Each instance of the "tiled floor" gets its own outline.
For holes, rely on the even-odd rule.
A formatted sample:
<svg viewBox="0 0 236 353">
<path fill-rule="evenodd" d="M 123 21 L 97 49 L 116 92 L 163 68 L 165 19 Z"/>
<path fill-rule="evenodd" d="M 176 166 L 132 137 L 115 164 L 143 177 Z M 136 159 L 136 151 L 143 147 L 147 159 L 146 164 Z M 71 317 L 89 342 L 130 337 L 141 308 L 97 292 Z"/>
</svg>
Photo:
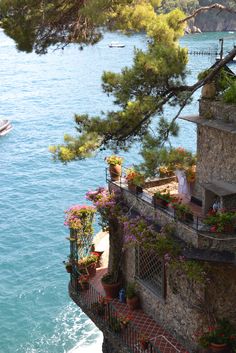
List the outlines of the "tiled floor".
<svg viewBox="0 0 236 353">
<path fill-rule="evenodd" d="M 144 313 L 142 309 L 132 310 L 134 311 L 129 310 L 127 304 L 120 303 L 118 299 L 110 299 L 114 308 L 117 312 L 119 317 L 128 317 L 131 321 L 137 331 L 146 336 L 147 336 L 154 346 L 157 347 L 160 353 L 186 353 L 186 349 L 169 333 L 162 327 L 157 324 L 151 317 Z M 97 272 L 95 277 L 91 278 L 90 282 L 93 288 L 103 296 L 105 296 L 101 282 L 101 277 L 107 272 L 107 268 L 98 268 Z M 139 350 L 137 345 L 137 351 L 146 352 L 139 348 Z"/>
</svg>

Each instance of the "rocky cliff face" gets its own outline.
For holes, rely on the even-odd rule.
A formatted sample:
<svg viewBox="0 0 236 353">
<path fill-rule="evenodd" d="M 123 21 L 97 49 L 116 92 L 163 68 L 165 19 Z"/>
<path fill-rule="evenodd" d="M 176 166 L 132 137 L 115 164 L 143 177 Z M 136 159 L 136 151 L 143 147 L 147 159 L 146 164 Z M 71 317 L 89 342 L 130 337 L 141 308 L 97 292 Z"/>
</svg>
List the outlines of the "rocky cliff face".
<svg viewBox="0 0 236 353">
<path fill-rule="evenodd" d="M 232 14 L 228 12 L 224 11 L 214 10 L 210 10 L 210 11 L 203 13 L 199 14 L 201 15 L 196 16 L 194 23 L 195 26 L 201 29 L 201 31 L 207 32 L 212 31 L 236 31 L 236 14 Z M 199 6 L 205 6 L 210 5 L 217 2 L 222 4 L 226 6 L 232 7 L 236 9 L 236 3 L 233 5 L 232 1 L 228 0 L 220 0 L 216 1 L 208 0 L 199 0 Z"/>
</svg>

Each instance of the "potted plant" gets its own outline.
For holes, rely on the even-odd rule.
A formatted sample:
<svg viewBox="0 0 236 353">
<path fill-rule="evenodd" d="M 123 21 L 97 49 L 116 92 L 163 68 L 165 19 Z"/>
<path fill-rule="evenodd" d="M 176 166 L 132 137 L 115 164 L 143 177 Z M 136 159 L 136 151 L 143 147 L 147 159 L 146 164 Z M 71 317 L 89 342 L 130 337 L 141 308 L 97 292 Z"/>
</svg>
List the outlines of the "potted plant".
<svg viewBox="0 0 236 353">
<path fill-rule="evenodd" d="M 142 350 L 146 350 L 148 348 L 149 340 L 148 336 L 144 334 L 141 334 L 139 337 L 139 343 L 140 345 Z"/>
<path fill-rule="evenodd" d="M 126 180 L 128 184 L 128 188 L 131 192 L 136 193 L 142 193 L 143 191 L 144 179 L 144 175 L 142 174 L 133 167 L 126 169 Z"/>
<path fill-rule="evenodd" d="M 116 181 L 120 180 L 120 179 L 122 172 L 122 168 L 123 158 L 115 155 L 111 155 L 111 156 L 105 158 L 106 162 L 108 163 L 109 167 L 110 176 L 112 181 Z"/>
<path fill-rule="evenodd" d="M 190 207 L 188 205 L 178 202 L 177 203 L 173 203 L 172 206 L 173 207 L 175 211 L 175 215 L 177 218 L 179 220 L 183 222 L 190 223 L 188 222 L 193 222 L 193 214 Z"/>
<path fill-rule="evenodd" d="M 129 282 L 126 289 L 126 301 L 128 306 L 130 310 L 134 310 L 139 308 L 139 297 L 137 295 L 136 290 L 136 286 L 135 282 Z"/>
<path fill-rule="evenodd" d="M 159 172 L 160 178 L 170 177 L 174 176 L 174 172 L 172 167 L 168 166 L 160 166 L 159 168 Z"/>
<path fill-rule="evenodd" d="M 96 274 L 96 265 L 98 260 L 98 256 L 94 255 L 90 255 L 80 259 L 78 262 L 78 267 L 79 271 L 83 271 L 83 270 L 87 271 L 88 275 L 93 276 Z"/>
<path fill-rule="evenodd" d="M 101 257 L 104 251 L 92 251 L 90 254 L 97 257 L 96 268 L 97 266 L 97 268 L 101 266 Z"/>
<path fill-rule="evenodd" d="M 208 214 L 205 220 L 204 219 L 204 223 L 210 226 L 211 226 L 210 231 L 216 233 L 214 232 L 225 233 L 233 233 L 235 228 L 236 222 L 236 212 L 230 211 L 219 211 L 217 212 Z"/>
<path fill-rule="evenodd" d="M 201 347 L 206 348 L 210 348 L 212 353 L 224 353 L 228 352 L 236 347 L 236 331 L 234 327 L 232 326 L 228 320 L 222 319 L 217 322 L 215 326 L 211 327 L 210 327 L 198 337 L 198 343 Z"/>
<path fill-rule="evenodd" d="M 155 207 L 158 206 L 164 207 L 164 208 L 168 207 L 169 203 L 172 202 L 173 198 L 170 194 L 169 190 L 165 189 L 166 190 L 156 192 L 153 196 L 152 200 Z"/>
<path fill-rule="evenodd" d="M 117 273 L 113 272 L 109 273 L 107 273 L 102 277 L 101 282 L 104 290 L 107 297 L 111 298 L 115 298 L 118 297 L 120 286 L 121 288 L 121 283 L 118 279 L 118 277 Z"/>
</svg>

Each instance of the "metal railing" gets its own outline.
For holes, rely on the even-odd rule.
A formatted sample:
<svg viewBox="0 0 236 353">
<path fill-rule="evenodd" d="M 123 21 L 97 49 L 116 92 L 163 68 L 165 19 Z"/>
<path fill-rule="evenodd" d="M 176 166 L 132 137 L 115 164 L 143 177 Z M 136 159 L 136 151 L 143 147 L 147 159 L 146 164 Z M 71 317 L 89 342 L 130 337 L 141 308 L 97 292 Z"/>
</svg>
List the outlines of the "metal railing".
<svg viewBox="0 0 236 353">
<path fill-rule="evenodd" d="M 148 339 L 145 347 L 142 346 L 141 339 L 142 333 L 138 331 L 138 330 L 132 322 L 125 319 L 124 315 L 121 315 L 115 305 L 114 301 L 104 298 L 89 282 L 89 287 L 85 290 L 81 290 L 80 286 L 76 284 L 71 279 L 71 285 L 76 294 L 79 298 L 82 303 L 82 305 L 94 315 L 95 315 L 97 324 L 101 324 L 106 327 L 107 331 L 116 336 L 127 348 L 131 353 L 165 353 L 165 349 L 160 351 L 158 347 L 158 343 L 155 337 L 155 346 L 152 342 L 153 338 L 148 337 L 148 333 L 144 335 L 149 338 Z M 167 347 L 166 352 L 169 351 Z M 176 347 L 176 353 L 178 350 Z M 71 278 L 73 278 L 73 274 Z"/>
<path fill-rule="evenodd" d="M 167 215 L 174 220 L 180 222 L 184 224 L 195 231 L 199 232 L 204 235 L 205 234 L 213 235 L 210 230 L 210 226 L 204 224 L 205 217 L 193 214 L 192 218 L 180 219 L 177 215 L 177 213 L 175 209 L 171 207 L 167 207 L 159 205 L 154 203 L 152 196 L 148 192 L 148 188 L 143 187 L 143 192 L 134 192 L 128 189 L 128 185 L 123 174 L 123 169 L 126 170 L 127 168 L 122 168 L 122 174 L 117 181 L 113 181 L 110 177 L 108 168 L 106 168 L 106 182 L 114 183 L 115 185 L 120 187 L 120 189 L 125 189 L 125 191 L 131 194 L 136 196 L 137 199 L 147 204 L 157 210 L 159 210 Z M 236 229 L 234 229 L 233 235 L 236 235 Z M 232 234 L 226 232 L 222 234 Z"/>
</svg>

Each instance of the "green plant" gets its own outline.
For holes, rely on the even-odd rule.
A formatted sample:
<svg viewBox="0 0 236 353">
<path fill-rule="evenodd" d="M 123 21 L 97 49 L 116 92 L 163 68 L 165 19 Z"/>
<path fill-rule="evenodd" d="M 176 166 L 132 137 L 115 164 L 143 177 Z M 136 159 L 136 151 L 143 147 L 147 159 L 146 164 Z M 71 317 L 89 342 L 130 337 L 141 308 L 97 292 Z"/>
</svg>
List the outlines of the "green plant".
<svg viewBox="0 0 236 353">
<path fill-rule="evenodd" d="M 211 232 L 222 232 L 224 231 L 226 226 L 233 225 L 235 225 L 236 221 L 236 212 L 230 211 L 223 211 L 219 212 L 207 215 L 207 216 L 204 221 L 205 224 L 211 226 Z"/>
<path fill-rule="evenodd" d="M 235 105 L 236 101 L 236 82 L 233 82 L 226 90 L 223 94 L 223 101 L 226 103 L 234 103 Z"/>
<path fill-rule="evenodd" d="M 158 198 L 166 202 L 167 204 L 173 201 L 174 198 L 171 196 L 169 190 L 165 189 L 166 190 L 156 192 L 154 193 L 154 197 L 157 198 Z"/>
<path fill-rule="evenodd" d="M 127 284 L 126 293 L 126 297 L 129 299 L 131 299 L 137 295 L 136 290 L 136 284 L 135 282 L 131 282 Z"/>
<path fill-rule="evenodd" d="M 110 165 L 120 165 L 122 164 L 124 159 L 121 157 L 115 155 L 111 155 L 111 156 L 105 158 L 106 162 Z"/>
<path fill-rule="evenodd" d="M 236 331 L 235 329 L 228 320 L 224 319 L 222 319 L 217 322 L 215 326 L 210 327 L 198 337 L 198 344 L 203 347 L 206 348 L 212 343 L 219 344 L 227 344 L 229 347 L 234 348 L 236 347 Z"/>
<path fill-rule="evenodd" d="M 175 210 L 175 215 L 176 213 L 177 218 L 182 218 L 186 215 L 190 215 L 193 216 L 192 210 L 191 209 L 188 205 L 178 202 L 177 203 L 173 203 L 172 206 Z"/>
<path fill-rule="evenodd" d="M 81 258 L 78 262 L 78 266 L 81 267 L 87 267 L 93 263 L 96 263 L 98 260 L 98 256 L 94 255 L 90 255 L 88 256 L 87 256 L 83 258 Z"/>
<path fill-rule="evenodd" d="M 131 183 L 137 186 L 143 186 L 145 179 L 144 180 L 144 175 L 137 170 L 133 167 L 126 169 L 126 181 L 129 183 Z"/>
</svg>

